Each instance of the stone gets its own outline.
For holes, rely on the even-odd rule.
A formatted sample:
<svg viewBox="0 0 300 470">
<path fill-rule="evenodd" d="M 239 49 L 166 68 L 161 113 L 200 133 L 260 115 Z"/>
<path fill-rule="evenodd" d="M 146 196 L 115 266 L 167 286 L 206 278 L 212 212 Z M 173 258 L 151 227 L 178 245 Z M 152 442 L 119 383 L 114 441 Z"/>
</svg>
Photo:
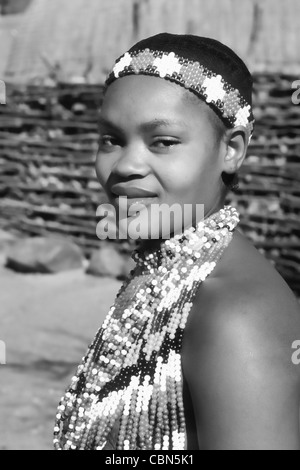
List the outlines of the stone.
<svg viewBox="0 0 300 470">
<path fill-rule="evenodd" d="M 106 276 L 118 278 L 122 277 L 123 275 L 125 260 L 124 256 L 119 252 L 117 248 L 113 246 L 105 245 L 98 250 L 94 250 L 91 255 L 88 267 L 87 268 L 85 273 L 98 276 Z"/>
<path fill-rule="evenodd" d="M 5 230 L 0 229 L 0 246 L 1 246 L 12 243 L 12 242 L 16 240 L 16 236 L 9 232 L 8 232 Z"/>
<path fill-rule="evenodd" d="M 0 229 L 0 266 L 4 266 L 6 261 L 6 254 L 8 249 L 12 244 L 15 240 L 15 236 L 8 232 L 4 230 Z"/>
<path fill-rule="evenodd" d="M 8 232 L 4 230 L 0 229 L 0 250 L 6 250 L 16 239 L 16 237 L 9 232 Z"/>
<path fill-rule="evenodd" d="M 75 244 L 68 240 L 52 237 L 34 237 L 30 238 L 20 239 L 11 245 L 7 251 L 6 258 L 6 267 L 18 272 L 27 273 L 54 273 L 78 269 L 83 269 L 84 265 L 84 257 L 80 248 Z"/>
</svg>

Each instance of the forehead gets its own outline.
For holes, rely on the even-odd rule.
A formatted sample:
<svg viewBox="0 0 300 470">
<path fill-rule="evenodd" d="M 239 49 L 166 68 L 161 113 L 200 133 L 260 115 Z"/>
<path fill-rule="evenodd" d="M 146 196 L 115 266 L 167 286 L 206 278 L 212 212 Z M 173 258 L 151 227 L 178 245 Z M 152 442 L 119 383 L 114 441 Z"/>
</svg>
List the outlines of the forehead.
<svg viewBox="0 0 300 470">
<path fill-rule="evenodd" d="M 171 82 L 160 78 L 141 75 L 130 75 L 118 79 L 109 86 L 106 91 L 101 111 L 101 115 L 107 119 L 119 120 L 124 118 L 132 120 L 133 118 L 140 119 L 173 119 L 178 118 L 183 119 L 188 123 L 195 119 L 203 121 L 207 120 L 208 116 L 207 112 L 208 106 L 190 92 L 177 84 Z M 192 96 L 187 99 L 188 94 Z"/>
</svg>

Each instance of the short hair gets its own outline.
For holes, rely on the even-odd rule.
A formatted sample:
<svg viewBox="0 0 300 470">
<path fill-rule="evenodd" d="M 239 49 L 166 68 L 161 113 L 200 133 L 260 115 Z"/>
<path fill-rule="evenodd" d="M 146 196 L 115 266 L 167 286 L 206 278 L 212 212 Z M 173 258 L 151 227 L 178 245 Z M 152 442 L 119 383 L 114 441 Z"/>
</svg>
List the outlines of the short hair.
<svg viewBox="0 0 300 470">
<path fill-rule="evenodd" d="M 231 49 L 215 39 L 191 35 L 182 35 L 166 33 L 161 33 L 139 41 L 117 60 L 105 83 L 107 87 L 117 79 L 126 75 L 148 75 L 171 81 L 194 93 L 208 104 L 228 126 L 232 128 L 242 125 L 247 129 L 249 141 L 252 134 L 254 122 L 252 107 L 252 93 L 253 79 L 247 67 L 240 57 Z"/>
<path fill-rule="evenodd" d="M 221 141 L 225 135 L 226 131 L 229 127 L 217 114 L 214 109 L 208 106 L 205 101 L 190 91 L 185 89 L 184 92 L 184 99 L 186 101 L 200 106 L 208 112 L 209 118 L 214 128 L 218 141 Z"/>
</svg>

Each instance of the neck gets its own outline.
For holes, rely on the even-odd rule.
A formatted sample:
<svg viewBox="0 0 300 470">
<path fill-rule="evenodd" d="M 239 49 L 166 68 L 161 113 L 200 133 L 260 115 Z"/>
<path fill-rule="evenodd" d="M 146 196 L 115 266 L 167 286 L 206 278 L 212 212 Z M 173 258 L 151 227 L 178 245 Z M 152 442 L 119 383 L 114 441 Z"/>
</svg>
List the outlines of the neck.
<svg viewBox="0 0 300 470">
<path fill-rule="evenodd" d="M 138 242 L 138 252 L 150 252 L 154 251 L 159 250 L 161 246 L 167 239 L 160 238 L 158 239 L 143 239 Z M 220 200 L 217 200 L 215 204 L 214 204 L 204 213 L 204 220 L 205 220 L 212 215 L 217 212 L 221 210 L 224 206 L 224 199 Z M 185 230 L 189 228 L 184 226 L 180 230 L 171 233 L 169 239 L 173 238 L 176 234 L 183 234 Z M 192 226 L 196 229 L 198 225 L 203 219 L 194 220 Z"/>
<path fill-rule="evenodd" d="M 181 352 L 184 330 L 198 288 L 212 272 L 230 242 L 239 218 L 235 209 L 228 206 L 216 213 L 212 212 L 195 228 L 186 229 L 182 235 L 165 241 L 155 240 L 161 245 L 160 252 L 143 253 L 136 256 L 137 267 L 122 286 L 115 301 L 76 373 L 69 388 L 60 403 L 56 418 L 54 443 L 57 449 L 68 449 L 102 450 L 112 437 L 112 427 L 117 422 L 116 450 L 150 450 L 156 448 L 164 450 L 184 450 L 186 446 L 186 429 L 183 399 L 183 382 Z"/>
</svg>

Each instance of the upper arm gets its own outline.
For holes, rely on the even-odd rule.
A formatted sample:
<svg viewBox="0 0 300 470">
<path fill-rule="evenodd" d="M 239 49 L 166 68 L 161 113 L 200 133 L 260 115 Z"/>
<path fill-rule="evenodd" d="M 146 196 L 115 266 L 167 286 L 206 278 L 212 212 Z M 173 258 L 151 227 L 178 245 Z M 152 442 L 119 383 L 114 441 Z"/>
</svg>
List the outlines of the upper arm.
<svg viewBox="0 0 300 470">
<path fill-rule="evenodd" d="M 276 314 L 277 305 L 268 305 L 253 297 L 248 301 L 241 302 L 233 301 L 220 303 L 214 300 L 204 315 L 200 315 L 191 323 L 184 346 L 183 367 L 192 400 L 196 422 L 200 449 L 300 449 L 298 402 L 298 374 L 291 360 L 292 351 L 291 346 L 293 338 L 291 332 L 277 329 Z"/>
</svg>

